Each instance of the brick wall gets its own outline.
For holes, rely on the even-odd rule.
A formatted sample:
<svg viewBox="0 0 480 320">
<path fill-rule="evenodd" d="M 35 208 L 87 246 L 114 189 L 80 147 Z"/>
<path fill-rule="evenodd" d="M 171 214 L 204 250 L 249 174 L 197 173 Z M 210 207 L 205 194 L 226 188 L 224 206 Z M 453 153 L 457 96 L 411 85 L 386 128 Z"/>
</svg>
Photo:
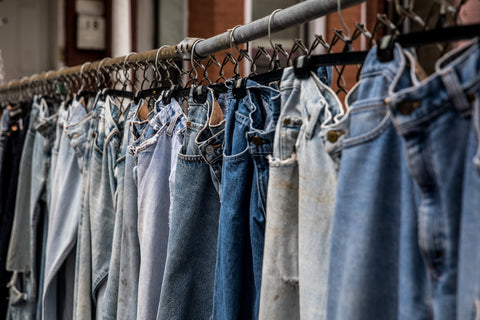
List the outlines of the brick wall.
<svg viewBox="0 0 480 320">
<path fill-rule="evenodd" d="M 208 38 L 224 32 L 227 30 L 244 23 L 244 4 L 243 0 L 189 0 L 188 7 L 189 12 L 188 17 L 188 37 Z M 218 69 L 212 64 L 208 71 L 211 80 L 214 81 L 218 78 Z M 227 64 L 225 69 L 225 78 L 229 78 L 233 76 L 233 64 Z M 215 56 L 221 64 L 224 57 L 224 53 L 217 53 Z"/>
</svg>

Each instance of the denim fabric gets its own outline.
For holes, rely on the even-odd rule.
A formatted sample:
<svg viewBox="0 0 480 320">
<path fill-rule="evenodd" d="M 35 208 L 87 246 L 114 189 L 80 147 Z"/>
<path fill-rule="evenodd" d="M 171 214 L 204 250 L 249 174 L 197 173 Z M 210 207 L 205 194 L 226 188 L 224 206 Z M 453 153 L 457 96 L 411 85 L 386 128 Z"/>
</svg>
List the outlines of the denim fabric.
<svg viewBox="0 0 480 320">
<path fill-rule="evenodd" d="M 166 260 L 169 229 L 169 215 L 171 208 L 171 189 L 173 189 L 174 177 L 177 155 L 182 143 L 181 132 L 185 125 L 186 120 L 178 103 L 173 99 L 170 104 L 164 106 L 158 101 L 155 109 L 156 113 L 149 122 L 149 127 L 146 132 L 145 140 L 136 148 L 138 184 L 138 232 L 140 247 L 140 270 L 138 284 L 138 304 L 137 319 L 156 319 L 159 305 L 162 284 Z"/>
<path fill-rule="evenodd" d="M 225 129 L 225 122 L 224 117 L 227 108 L 226 95 L 221 95 L 216 99 L 211 98 L 213 102 L 209 102 L 208 115 L 208 119 L 204 127 L 200 131 L 195 141 L 202 156 L 205 162 L 209 165 L 213 182 L 216 190 L 221 196 L 221 174 L 222 170 L 223 148 Z"/>
<path fill-rule="evenodd" d="M 138 281 L 140 265 L 140 248 L 137 228 L 138 222 L 138 208 L 137 199 L 138 195 L 136 181 L 136 170 L 135 153 L 136 147 L 144 141 L 144 134 L 148 124 L 148 120 L 141 120 L 138 113 L 143 108 L 148 107 L 141 102 L 139 105 L 132 105 L 129 110 L 134 114 L 128 128 L 128 138 L 125 162 L 124 183 L 123 212 L 121 243 L 120 261 L 119 284 L 117 312 L 117 319 L 136 319 L 137 313 Z M 152 111 L 150 117 L 154 116 Z"/>
<path fill-rule="evenodd" d="M 473 48 L 468 48 L 453 68 L 460 74 L 459 78 L 464 88 L 469 94 L 474 93 L 469 97 L 474 97 L 471 102 L 473 106 L 471 130 L 468 137 L 466 155 L 465 159 L 466 163 L 464 173 L 460 234 L 459 261 L 458 267 L 457 308 L 457 319 L 480 319 L 480 286 L 478 280 L 480 277 L 480 255 L 478 250 L 479 236 L 480 216 L 478 210 L 480 207 L 480 197 L 478 197 L 480 186 L 480 150 L 479 146 L 480 134 L 480 83 L 478 75 L 479 66 L 478 61 L 480 52 L 479 49 L 479 40 L 477 39 L 473 45 Z M 469 89 L 465 85 L 467 80 L 469 84 Z"/>
<path fill-rule="evenodd" d="M 74 278 L 65 277 L 74 273 L 74 257 L 78 225 L 80 216 L 82 189 L 82 164 L 91 116 L 87 111 L 84 100 L 78 101 L 74 100 L 67 108 L 58 109 L 57 133 L 56 142 L 52 151 L 52 195 L 49 219 L 49 230 L 46 255 L 45 286 L 43 297 L 44 308 L 43 319 L 61 319 L 67 314 L 70 319 L 73 315 L 73 290 Z M 63 306 L 61 313 L 57 313 L 59 304 Z M 66 291 L 67 287 L 71 291 Z"/>
<path fill-rule="evenodd" d="M 112 248 L 115 213 L 113 204 L 116 190 L 116 181 L 114 173 L 120 142 L 120 133 L 123 129 L 119 121 L 120 111 L 108 95 L 105 101 L 98 101 L 92 116 L 90 138 L 92 139 L 87 163 L 88 169 L 84 171 L 87 180 L 83 186 L 83 194 L 79 239 L 77 247 L 77 255 L 75 281 L 75 302 L 74 319 L 91 319 L 93 313 L 96 308 L 102 306 L 97 301 L 99 289 L 107 278 Z"/>
<path fill-rule="evenodd" d="M 384 102 L 388 89 L 397 73 L 405 68 L 406 62 L 401 49 L 397 46 L 394 51 L 394 60 L 382 63 L 376 59 L 376 48 L 372 49 L 365 60 L 356 98 L 347 115 L 348 131 L 343 136 L 341 162 L 338 176 L 337 195 L 332 231 L 329 281 L 328 286 L 327 319 L 428 319 L 429 314 L 426 292 L 427 280 L 418 246 L 416 215 L 417 202 L 415 196 L 416 190 L 407 169 L 405 149 L 400 137 L 396 132 Z M 402 79 L 398 88 L 410 86 L 408 79 Z"/>
<path fill-rule="evenodd" d="M 11 228 L 13 220 L 13 212 L 10 217 L 5 214 L 3 209 L 1 210 L 2 214 L 0 216 L 0 225 L 8 228 L 6 233 L 5 231 L 0 232 L 0 308 L 0 319 L 5 319 L 7 315 L 9 292 L 8 294 L 7 284 L 12 274 L 6 270 L 6 261 L 10 236 Z M 7 159 L 7 154 L 3 154 L 8 144 L 9 132 L 9 120 L 10 116 L 8 110 L 3 110 L 0 121 L 0 181 L 7 181 L 7 169 L 3 169 L 4 159 Z M 1 193 L 0 193 L 2 208 L 6 198 L 3 194 L 9 192 L 1 184 L 0 186 Z M 10 168 L 8 168 L 8 172 L 10 172 Z"/>
<path fill-rule="evenodd" d="M 114 199 L 115 217 L 115 221 L 112 250 L 108 277 L 105 290 L 105 296 L 102 304 L 102 319 L 118 319 L 117 313 L 119 284 L 120 278 L 120 267 L 121 241 L 123 221 L 124 193 L 125 161 L 128 144 L 129 132 L 128 128 L 137 108 L 132 109 L 130 104 L 123 112 L 126 117 L 124 121 L 124 126 L 125 130 L 123 130 L 121 143 L 117 160 L 116 159 L 115 172 L 114 174 L 117 181 L 117 186 Z"/>
<path fill-rule="evenodd" d="M 38 291 L 42 286 L 40 274 L 45 253 L 44 249 L 46 237 L 42 234 L 46 231 L 45 223 L 48 223 L 47 188 L 50 167 L 51 151 L 54 140 L 56 118 L 54 105 L 48 103 L 43 99 L 37 99 L 32 108 L 38 111 L 33 111 L 28 134 L 33 138 L 33 145 L 30 163 L 21 168 L 21 174 L 18 189 L 23 192 L 17 194 L 15 209 L 15 218 L 9 250 L 9 260 L 7 264 L 8 269 L 18 272 L 17 279 L 23 282 L 19 288 L 19 282 L 13 283 L 10 288 L 11 295 L 10 308 L 12 319 L 24 319 L 41 318 L 41 314 L 37 314 L 37 302 L 42 293 Z M 27 294 L 18 298 L 19 292 Z M 25 226 L 29 227 L 25 233 Z M 18 242 L 23 242 L 19 246 Z"/>
<path fill-rule="evenodd" d="M 157 319 L 210 319 L 213 305 L 213 295 L 218 228 L 218 221 L 220 210 L 220 199 L 216 188 L 219 184 L 223 150 L 223 145 L 224 124 L 222 110 L 214 99 L 212 91 L 208 91 L 205 103 L 197 103 L 190 96 L 188 119 L 186 126 L 183 144 L 178 156 L 173 197 L 173 204 L 167 258 Z"/>
<path fill-rule="evenodd" d="M 0 142 L 1 149 L 0 158 L 1 163 L 0 172 L 0 317 L 5 320 L 8 302 L 8 293 L 7 284 L 12 274 L 7 269 L 7 257 L 15 210 L 15 200 L 17 192 L 17 185 L 19 182 L 19 172 L 21 165 L 21 157 L 27 131 L 29 114 L 28 110 L 30 106 L 23 104 L 4 110 L 1 123 Z"/>
<path fill-rule="evenodd" d="M 256 319 L 258 315 L 260 295 L 264 239 L 266 198 L 268 179 L 268 157 L 272 152 L 275 127 L 280 111 L 280 94 L 276 89 L 247 80 L 245 98 L 234 99 L 231 87 L 233 82 L 228 82 L 229 90 L 229 107 L 226 121 L 223 168 L 222 175 L 222 203 L 220 217 L 214 294 L 213 319 Z"/>
<path fill-rule="evenodd" d="M 473 104 L 480 91 L 480 81 L 478 74 L 480 63 L 480 52 L 477 38 L 469 46 L 451 54 L 437 63 L 436 72 L 433 76 L 420 83 L 407 70 L 397 76 L 396 82 L 406 77 L 411 78 L 412 86 L 405 88 L 394 86 L 391 91 L 388 104 L 393 113 L 395 126 L 405 141 L 409 169 L 412 176 L 419 187 L 421 199 L 418 211 L 418 225 L 419 243 L 431 284 L 431 288 L 429 296 L 434 319 L 471 319 L 478 316 L 478 283 L 472 286 L 470 276 L 478 275 L 478 271 L 464 274 L 459 277 L 462 291 L 458 291 L 460 304 L 457 309 L 457 287 L 460 228 L 462 213 L 469 217 L 479 209 L 473 206 L 477 203 L 476 196 L 462 203 L 462 192 L 478 194 L 478 181 L 472 176 L 472 185 L 467 185 L 462 189 L 466 164 L 474 160 L 470 151 L 470 159 L 465 159 L 470 144 L 477 148 L 478 143 L 472 137 L 476 136 L 475 126 L 471 126 Z M 463 256 L 463 263 L 472 264 L 478 255 L 477 251 L 467 250 L 468 254 Z M 476 173 L 474 168 L 467 176 Z M 476 287 L 477 293 L 470 289 Z"/>
<path fill-rule="evenodd" d="M 325 144 L 328 128 L 333 123 L 334 117 L 341 114 L 342 107 L 335 94 L 312 73 L 308 79 L 296 79 L 293 68 L 286 68 L 282 76 L 281 87 L 282 112 L 277 125 L 274 158 L 270 159 L 271 174 L 281 174 L 270 180 L 269 189 L 273 196 L 267 196 L 267 224 L 260 318 L 267 319 L 326 319 L 326 305 L 331 225 L 333 216 L 336 186 L 336 166 L 326 151 Z M 292 182 L 284 183 L 284 176 L 291 178 Z"/>
<path fill-rule="evenodd" d="M 263 279 L 261 317 L 267 319 L 271 317 L 276 318 L 326 319 L 326 306 L 331 227 L 334 209 L 336 185 L 336 169 L 333 161 L 325 150 L 325 144 L 328 126 L 333 124 L 334 117 L 341 114 L 342 106 L 334 92 L 326 86 L 312 72 L 309 78 L 301 80 L 295 78 L 293 68 L 286 68 L 283 74 L 281 83 L 282 101 L 282 113 L 277 124 L 277 159 L 271 158 L 275 173 L 288 174 L 294 181 L 295 195 L 292 190 L 280 191 L 285 187 L 280 176 L 272 181 L 280 185 L 269 185 L 275 195 L 267 199 L 267 209 L 270 202 L 274 211 L 283 220 L 275 221 L 278 216 L 272 216 L 268 210 L 267 231 L 268 242 L 265 247 L 265 253 L 269 252 L 269 257 L 264 260 L 264 274 L 268 280 Z M 292 198 L 298 205 L 286 204 L 288 209 L 297 205 L 297 211 L 287 210 L 285 214 L 282 207 L 278 207 L 278 193 L 282 193 L 288 198 Z M 298 230 L 293 231 L 293 237 L 287 233 L 293 224 Z M 288 261 L 285 255 L 290 255 L 296 258 L 296 262 Z M 278 249 L 279 242 L 284 244 L 286 250 Z M 278 234 L 283 234 L 285 240 L 278 239 Z M 293 172 L 297 174 L 296 178 L 290 176 Z"/>
<path fill-rule="evenodd" d="M 81 206 L 77 240 L 75 273 L 74 290 L 74 304 L 73 319 L 79 319 L 91 320 L 94 314 L 92 307 L 92 289 L 91 260 L 92 249 L 90 241 L 91 237 L 89 208 L 90 194 L 90 176 L 95 172 L 98 177 L 99 164 L 92 161 L 92 157 L 94 140 L 98 135 L 99 123 L 101 118 L 100 115 L 104 113 L 104 102 L 100 99 L 96 99 L 91 115 L 85 148 L 85 153 L 82 162 L 82 177 Z"/>
</svg>

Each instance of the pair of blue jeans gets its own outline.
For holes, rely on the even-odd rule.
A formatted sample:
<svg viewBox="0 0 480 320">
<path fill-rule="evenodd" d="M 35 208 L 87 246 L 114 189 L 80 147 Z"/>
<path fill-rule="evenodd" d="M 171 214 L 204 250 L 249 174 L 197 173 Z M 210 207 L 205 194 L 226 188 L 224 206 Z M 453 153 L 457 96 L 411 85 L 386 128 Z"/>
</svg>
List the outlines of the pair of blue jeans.
<svg viewBox="0 0 480 320">
<path fill-rule="evenodd" d="M 56 319 L 71 318 L 73 314 L 73 293 L 77 234 L 81 208 L 83 163 L 88 134 L 88 130 L 92 114 L 89 109 L 85 100 L 72 100 L 70 105 L 63 104 L 57 112 L 58 117 L 57 122 L 56 141 L 52 150 L 51 190 L 49 224 L 49 233 L 47 239 L 45 277 L 45 287 L 43 295 L 43 319 Z"/>
<path fill-rule="evenodd" d="M 130 115 L 127 117 L 132 120 L 125 129 L 127 147 L 125 157 L 124 185 L 123 196 L 123 211 L 121 237 L 119 282 L 117 310 L 117 319 L 136 319 L 137 315 L 138 286 L 140 263 L 140 247 L 138 233 L 138 206 L 137 201 L 138 195 L 136 165 L 136 159 L 135 157 L 136 149 L 145 139 L 146 130 L 148 127 L 148 120 L 153 118 L 155 112 L 149 112 L 147 104 L 140 100 L 139 104 L 132 104 L 130 107 Z M 143 111 L 147 115 L 143 118 Z"/>
<path fill-rule="evenodd" d="M 8 256 L 7 268 L 16 273 L 13 278 L 10 284 L 10 311 L 13 319 L 22 319 L 41 318 L 41 299 L 43 284 L 43 271 L 45 255 L 45 245 L 49 211 L 47 193 L 49 182 L 51 151 L 55 136 L 55 125 L 56 121 L 55 106 L 42 98 L 37 98 L 32 106 L 31 116 L 27 140 L 22 157 L 18 188 L 21 192 L 17 193 L 15 208 L 15 216 Z M 24 231 L 27 225 L 27 232 Z"/>
<path fill-rule="evenodd" d="M 138 192 L 138 233 L 140 248 L 140 264 L 138 284 L 138 302 L 137 319 L 156 319 L 157 317 L 167 254 L 167 250 L 169 235 L 169 219 L 171 210 L 173 189 L 177 156 L 183 141 L 183 132 L 186 122 L 186 118 L 178 102 L 173 98 L 169 104 L 163 105 L 161 100 L 157 101 L 155 108 L 145 132 L 145 140 L 136 147 L 135 154 L 137 162 L 136 168 Z"/>
<path fill-rule="evenodd" d="M 325 145 L 330 128 L 336 118 L 343 114 L 341 103 L 331 89 L 313 72 L 305 79 L 296 78 L 293 67 L 284 69 L 280 86 L 282 106 L 275 134 L 273 154 L 270 160 L 270 172 L 267 201 L 267 215 L 260 312 L 259 319 L 326 319 L 327 290 L 331 227 L 334 210 L 337 169 L 336 164 L 327 152 Z M 326 73 L 328 69 L 321 67 L 316 73 Z"/>
<path fill-rule="evenodd" d="M 0 318 L 5 318 L 7 313 L 9 292 L 7 285 L 12 275 L 6 268 L 8 251 L 9 247 L 15 209 L 15 200 L 17 192 L 17 187 L 21 162 L 22 149 L 26 139 L 29 120 L 29 111 L 30 106 L 25 104 L 21 104 L 4 110 L 2 114 L 0 133 L 0 200 L 0 300 Z"/>
<path fill-rule="evenodd" d="M 83 172 L 82 191 L 82 206 L 80 220 L 80 229 L 77 244 L 77 250 L 75 280 L 74 313 L 74 319 L 91 319 L 96 309 L 100 309 L 101 303 L 97 303 L 100 287 L 104 288 L 104 283 L 108 276 L 112 247 L 115 216 L 114 200 L 117 185 L 115 175 L 115 169 L 121 137 L 123 130 L 123 122 L 119 121 L 121 110 L 114 102 L 112 97 L 107 96 L 104 101 L 99 99 L 94 108 L 90 125 L 88 150 L 86 155 L 85 168 Z"/>
<path fill-rule="evenodd" d="M 280 111 L 280 95 L 277 89 L 246 80 L 246 96 L 235 98 L 232 89 L 233 83 L 229 80 L 228 105 L 228 110 L 226 122 L 223 165 L 222 169 L 221 204 L 214 294 L 213 319 L 256 319 L 258 315 L 260 295 L 266 212 L 266 202 L 269 168 L 267 157 L 272 154 L 275 127 Z"/>
<path fill-rule="evenodd" d="M 427 289 L 428 285 L 427 277 L 418 245 L 417 222 L 418 191 L 408 171 L 405 147 L 392 122 L 391 114 L 384 101 L 396 75 L 409 68 L 403 49 L 396 45 L 394 52 L 394 60 L 382 63 L 377 58 L 377 47 L 372 49 L 365 60 L 359 84 L 355 92 L 356 99 L 350 107 L 342 125 L 346 127 L 340 139 L 327 147 L 333 153 L 341 152 L 341 161 L 339 169 L 337 191 L 331 243 L 327 309 L 327 319 L 429 319 Z M 404 76 L 398 83 L 398 89 L 411 86 L 411 80 Z"/>
<path fill-rule="evenodd" d="M 479 39 L 475 39 L 465 46 L 450 53 L 437 62 L 435 74 L 421 83 L 406 69 L 401 71 L 395 79 L 388 98 L 388 106 L 392 113 L 395 127 L 405 142 L 409 170 L 420 190 L 420 203 L 418 209 L 418 225 L 419 245 L 430 281 L 429 304 L 435 319 L 474 319 L 480 316 L 480 294 L 478 278 L 478 264 L 479 260 L 478 247 L 475 243 L 478 239 L 478 194 L 480 187 L 478 160 L 479 118 L 478 101 L 480 90 L 480 79 L 479 75 L 480 57 Z M 406 88 L 395 84 L 405 78 L 411 78 L 412 85 Z"/>
<path fill-rule="evenodd" d="M 225 123 L 221 106 L 215 99 L 213 91 L 209 88 L 205 101 L 196 101 L 191 95 L 189 101 L 189 109 L 184 136 L 183 144 L 178 155 L 175 182 L 173 193 L 173 203 L 168 244 L 167 260 L 163 282 L 157 319 L 210 319 L 212 311 L 216 253 L 218 232 L 218 221 L 220 210 L 220 199 L 216 187 L 220 185 L 223 150 L 224 130 Z"/>
</svg>

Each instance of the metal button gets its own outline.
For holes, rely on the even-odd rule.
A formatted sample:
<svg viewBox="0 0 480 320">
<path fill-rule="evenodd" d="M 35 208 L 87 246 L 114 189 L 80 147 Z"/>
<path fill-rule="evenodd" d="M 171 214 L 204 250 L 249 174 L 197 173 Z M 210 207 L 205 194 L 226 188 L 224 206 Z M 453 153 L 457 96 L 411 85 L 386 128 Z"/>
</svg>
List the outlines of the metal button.
<svg viewBox="0 0 480 320">
<path fill-rule="evenodd" d="M 405 101 L 401 103 L 398 108 L 399 112 L 403 115 L 408 115 L 410 114 L 421 105 L 421 101 Z"/>
<path fill-rule="evenodd" d="M 290 123 L 290 118 L 284 118 L 283 122 L 284 124 L 285 125 L 289 125 Z"/>
<path fill-rule="evenodd" d="M 212 145 L 208 145 L 205 150 L 207 154 L 212 154 L 214 151 L 214 147 Z"/>
<path fill-rule="evenodd" d="M 334 131 L 332 130 L 327 132 L 327 140 L 332 143 L 335 143 L 338 139 L 341 136 L 346 132 L 342 130 L 338 131 Z"/>
<path fill-rule="evenodd" d="M 264 145 L 262 144 L 264 143 L 263 139 L 257 136 L 254 136 L 252 139 L 253 143 L 258 146 Z"/>
<path fill-rule="evenodd" d="M 339 136 L 338 135 L 335 131 L 328 131 L 327 134 L 327 140 L 332 143 L 335 143 L 338 139 Z"/>
<path fill-rule="evenodd" d="M 191 125 L 191 121 L 187 121 L 186 123 L 186 127 L 190 127 Z"/>
</svg>

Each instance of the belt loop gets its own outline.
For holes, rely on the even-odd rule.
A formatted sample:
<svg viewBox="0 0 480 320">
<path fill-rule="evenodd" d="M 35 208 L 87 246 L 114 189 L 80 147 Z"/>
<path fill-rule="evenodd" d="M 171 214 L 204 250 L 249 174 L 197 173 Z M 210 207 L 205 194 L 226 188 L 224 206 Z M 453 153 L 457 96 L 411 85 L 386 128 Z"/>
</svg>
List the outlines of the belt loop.
<svg viewBox="0 0 480 320">
<path fill-rule="evenodd" d="M 318 117 L 319 117 L 322 111 L 324 111 L 325 100 L 321 99 L 318 103 L 313 109 L 313 113 L 309 114 L 305 122 L 306 123 L 305 132 L 305 136 L 307 139 L 311 139 L 316 125 L 318 121 Z"/>
<path fill-rule="evenodd" d="M 440 72 L 442 80 L 455 109 L 461 114 L 464 114 L 469 112 L 471 108 L 470 104 L 468 100 L 460 82 L 456 74 L 454 69 L 450 67 Z"/>
<path fill-rule="evenodd" d="M 166 134 L 168 136 L 172 136 L 175 128 L 176 123 L 180 115 L 180 113 L 176 113 L 170 120 L 170 123 L 167 129 Z"/>
</svg>

